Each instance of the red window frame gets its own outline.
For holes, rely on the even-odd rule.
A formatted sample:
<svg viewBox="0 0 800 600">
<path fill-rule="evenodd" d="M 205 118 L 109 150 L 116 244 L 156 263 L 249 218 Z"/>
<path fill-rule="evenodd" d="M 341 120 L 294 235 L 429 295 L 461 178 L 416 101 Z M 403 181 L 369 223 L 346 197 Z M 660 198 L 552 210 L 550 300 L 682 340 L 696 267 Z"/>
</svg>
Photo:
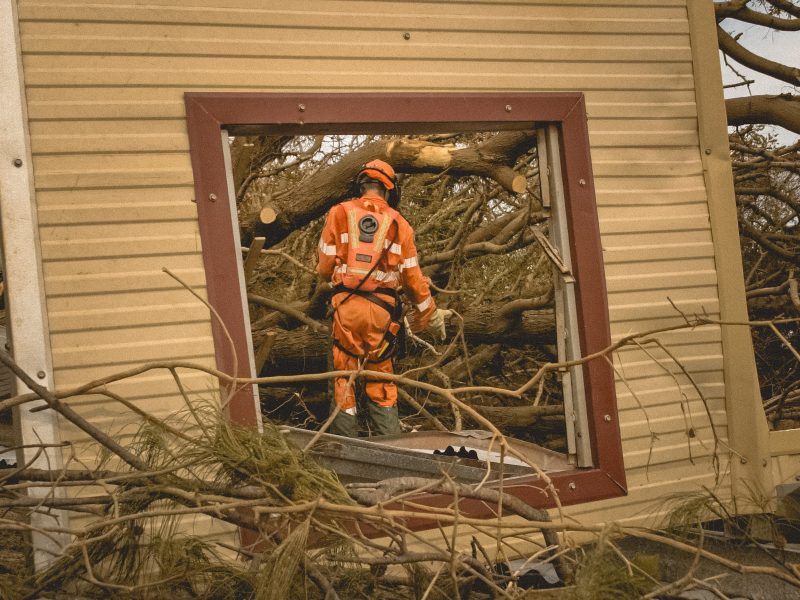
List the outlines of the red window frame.
<svg viewBox="0 0 800 600">
<path fill-rule="evenodd" d="M 237 134 L 402 133 L 445 131 L 469 131 L 531 128 L 534 123 L 556 123 L 561 133 L 561 158 L 573 273 L 577 282 L 576 300 L 581 348 L 585 356 L 601 351 L 611 344 L 604 270 L 591 163 L 584 94 L 574 93 L 413 93 L 361 94 L 185 93 L 191 158 L 208 298 L 225 324 L 212 320 L 217 369 L 232 375 L 238 358 L 240 377 L 251 375 L 243 367 L 249 354 L 247 329 L 249 321 L 244 312 L 239 275 L 240 250 L 235 241 L 233 215 L 221 131 Z M 550 474 L 563 506 L 621 496 L 627 493 L 615 392 L 614 372 L 607 361 L 600 359 L 584 364 L 584 380 L 594 467 Z M 544 483 L 534 476 L 506 480 L 503 490 L 537 507 L 552 507 L 554 499 L 543 491 Z M 237 391 L 229 403 L 229 419 L 240 424 L 254 425 L 258 422 L 257 405 L 250 385 Z M 471 501 L 461 508 L 476 516 L 490 516 L 489 506 Z M 447 505 L 449 498 L 429 496 L 429 505 Z M 224 330 L 233 338 L 233 348 Z"/>
</svg>

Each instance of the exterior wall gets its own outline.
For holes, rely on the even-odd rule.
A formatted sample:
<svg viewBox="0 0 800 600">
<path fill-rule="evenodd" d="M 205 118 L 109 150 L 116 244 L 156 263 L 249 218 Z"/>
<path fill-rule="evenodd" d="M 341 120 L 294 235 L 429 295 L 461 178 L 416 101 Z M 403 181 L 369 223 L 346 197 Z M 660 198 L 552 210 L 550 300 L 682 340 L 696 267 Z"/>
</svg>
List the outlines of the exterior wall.
<svg viewBox="0 0 800 600">
<path fill-rule="evenodd" d="M 19 18 L 55 383 L 63 388 L 148 361 L 183 359 L 213 365 L 209 312 L 160 271 L 166 265 L 201 291 L 204 285 L 182 94 L 187 91 L 582 91 L 586 95 L 598 207 L 606 266 L 612 337 L 681 322 L 669 300 L 686 313 L 720 318 L 718 253 L 739 253 L 729 237 L 717 247 L 711 233 L 708 185 L 701 145 L 687 0 L 608 0 L 600 4 L 576 0 L 529 0 L 525 2 L 368 2 L 356 0 L 309 0 L 289 9 L 284 2 L 245 0 L 133 0 L 99 3 L 53 0 L 19 0 Z M 628 497 L 602 504 L 605 518 L 640 517 L 662 495 L 716 486 L 709 454 L 714 447 L 707 409 L 721 438 L 727 438 L 723 336 L 718 325 L 659 336 L 692 375 L 708 406 L 664 351 L 625 349 L 615 361 L 620 373 L 617 391 L 629 488 Z M 169 376 L 149 375 L 114 389 L 160 415 L 181 407 L 181 401 Z M 112 429 L 121 427 L 119 407 L 96 396 L 75 402 L 87 417 Z M 568 511 L 582 519 L 601 507 L 586 504 Z M 213 385 L 206 377 L 194 377 L 189 384 L 201 393 Z M 64 424 L 63 439 L 78 440 L 81 436 Z M 722 473 L 728 473 L 727 452 L 721 449 Z M 678 406 L 685 394 L 687 417 Z"/>
</svg>

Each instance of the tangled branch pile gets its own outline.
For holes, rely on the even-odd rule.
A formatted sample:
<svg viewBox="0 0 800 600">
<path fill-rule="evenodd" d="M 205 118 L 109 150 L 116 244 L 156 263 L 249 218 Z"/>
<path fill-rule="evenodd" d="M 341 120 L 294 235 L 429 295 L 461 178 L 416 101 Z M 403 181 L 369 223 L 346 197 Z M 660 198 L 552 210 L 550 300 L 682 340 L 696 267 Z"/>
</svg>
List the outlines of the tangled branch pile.
<svg viewBox="0 0 800 600">
<path fill-rule="evenodd" d="M 248 281 L 256 356 L 265 344 L 271 348 L 261 374 L 274 375 L 326 370 L 329 345 L 325 307 L 329 289 L 317 281 L 314 271 L 322 215 L 334 203 L 353 194 L 352 179 L 362 163 L 377 157 L 387 159 L 401 175 L 403 198 L 400 209 L 415 229 L 420 264 L 432 282 L 439 307 L 454 309 L 460 316 L 449 324 L 449 344 L 435 344 L 432 339 L 408 338 L 405 357 L 398 360 L 394 369 L 416 379 L 447 387 L 465 382 L 488 387 L 519 386 L 543 364 L 556 360 L 553 266 L 536 238 L 547 235 L 549 209 L 542 203 L 535 131 L 512 131 L 419 136 L 329 136 L 239 138 L 233 141 L 234 175 L 237 182 L 240 221 L 245 241 L 263 234 L 267 246 Z M 554 449 L 565 450 L 563 403 L 560 381 L 554 372 L 532 393 L 512 402 L 490 393 L 475 396 L 468 401 L 482 414 L 489 415 L 505 433 L 532 440 Z M 314 427 L 326 416 L 330 401 L 325 382 L 285 388 L 261 388 L 264 411 L 275 420 Z M 455 430 L 473 425 L 425 394 L 401 393 L 401 409 L 406 430 L 421 428 Z"/>
<path fill-rule="evenodd" d="M 731 513 L 711 494 L 691 498 L 691 510 L 683 503 L 671 512 L 681 517 L 680 531 L 671 522 L 672 535 L 613 525 L 582 525 L 559 510 L 557 520 L 503 492 L 503 479 L 496 472 L 477 485 L 458 484 L 444 472 L 439 479 L 404 478 L 343 487 L 334 474 L 314 464 L 305 451 L 287 444 L 281 429 L 267 421 L 262 432 L 233 426 L 221 416 L 217 403 L 185 399 L 186 409 L 168 418 L 155 418 L 124 398 L 108 393 L 108 385 L 158 369 L 169 370 L 183 392 L 180 373 L 200 369 L 230 386 L 231 378 L 220 372 L 185 363 L 154 363 L 65 391 L 47 391 L 19 369 L 5 352 L 0 357 L 34 392 L 0 402 L 0 412 L 40 399 L 91 437 L 92 450 L 63 443 L 64 469 L 42 470 L 23 464 L 0 473 L 0 523 L 5 531 L 30 533 L 51 539 L 58 553 L 50 567 L 37 573 L 0 565 L 0 597 L 7 598 L 244 598 L 513 598 L 536 597 L 578 600 L 589 598 L 662 598 L 681 589 L 708 587 L 717 575 L 702 577 L 696 571 L 703 562 L 778 582 L 789 589 L 800 589 L 800 570 L 785 557 L 769 555 L 770 565 L 741 564 L 704 547 L 701 521 Z M 140 425 L 134 440 L 125 446 L 72 411 L 65 400 L 90 393 L 106 393 L 134 416 Z M 629 558 L 618 548 L 617 537 L 632 536 L 695 558 L 677 580 L 664 578 L 656 558 L 644 556 Z M 495 426 L 457 398 L 464 392 L 393 376 L 411 389 L 427 389 L 444 401 L 457 405 L 495 435 L 498 445 L 514 452 Z M 470 517 L 469 501 L 482 503 L 500 515 L 516 514 L 523 519 L 481 519 Z M 629 336 L 606 350 L 606 355 L 629 343 L 651 344 L 654 332 Z M 576 549 L 570 539 L 572 534 L 595 536 L 595 549 Z M 239 542 L 227 535 L 208 521 L 224 524 L 241 534 Z M 546 370 L 559 368 L 558 363 L 541 368 L 526 384 L 531 389 Z M 54 519 L 60 510 L 72 514 L 69 530 Z M 451 499 L 446 506 L 425 504 L 432 494 Z M 418 523 L 425 521 L 444 536 L 417 531 Z M 192 528 L 216 532 L 214 537 L 193 534 Z M 535 589 L 521 582 L 534 571 Z M 706 322 L 689 320 L 683 327 L 692 329 Z M 559 500 L 555 488 L 545 487 L 552 500 Z M 382 376 L 369 370 L 353 376 Z M 252 381 L 269 385 L 270 377 Z M 43 444 L 39 452 L 54 451 Z"/>
</svg>

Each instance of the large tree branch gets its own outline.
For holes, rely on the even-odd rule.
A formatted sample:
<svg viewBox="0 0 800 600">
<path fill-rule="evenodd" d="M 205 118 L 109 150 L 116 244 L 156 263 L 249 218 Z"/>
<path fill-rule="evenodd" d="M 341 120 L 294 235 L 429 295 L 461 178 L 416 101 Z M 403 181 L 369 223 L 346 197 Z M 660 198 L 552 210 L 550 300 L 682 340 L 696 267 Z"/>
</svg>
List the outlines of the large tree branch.
<svg viewBox="0 0 800 600">
<path fill-rule="evenodd" d="M 800 313 L 800 306 L 794 303 L 793 299 L 790 294 L 786 293 L 782 295 L 766 296 L 759 296 L 747 299 L 748 309 L 751 315 L 763 315 L 769 317 L 777 314 L 792 315 L 790 314 Z"/>
<path fill-rule="evenodd" d="M 485 143 L 475 147 L 461 148 L 433 144 L 422 140 L 394 140 L 387 145 L 387 157 L 400 172 L 413 173 L 436 173 L 446 171 L 456 177 L 472 175 L 484 176 L 496 181 L 506 190 L 513 193 L 521 193 L 525 191 L 527 182 L 524 176 L 515 172 L 508 163 L 531 146 L 520 144 L 532 138 L 530 132 L 509 132 L 498 134 Z"/>
<path fill-rule="evenodd" d="M 763 95 L 726 99 L 726 107 L 728 124 L 732 126 L 751 124 L 767 124 L 779 126 L 800 135 L 800 96 L 788 94 L 776 95 Z"/>
<path fill-rule="evenodd" d="M 726 18 L 732 18 L 744 22 L 766 27 L 777 30 L 788 31 L 796 31 L 800 30 L 800 18 L 787 19 L 761 12 L 755 11 L 746 6 L 748 2 L 736 1 L 732 2 L 717 3 L 714 5 L 716 16 L 720 21 Z M 797 11 L 797 6 L 793 8 Z"/>
<path fill-rule="evenodd" d="M 534 298 L 521 298 L 509 302 L 503 306 L 499 314 L 502 318 L 508 320 L 518 318 L 524 311 L 541 309 L 551 304 L 553 297 L 553 287 L 542 296 Z"/>
<path fill-rule="evenodd" d="M 478 350 L 470 354 L 468 358 L 462 357 L 453 360 L 442 367 L 442 372 L 452 381 L 466 381 L 469 374 L 475 372 L 491 361 L 494 361 L 500 352 L 501 345 L 497 344 L 478 346 Z"/>
<path fill-rule="evenodd" d="M 800 6 L 796 5 L 790 0 L 766 0 L 769 4 L 778 9 L 792 16 L 800 18 Z"/>
<path fill-rule="evenodd" d="M 726 54 L 741 64 L 756 71 L 788 83 L 794 86 L 800 85 L 800 69 L 769 60 L 750 51 L 742 46 L 729 34 L 725 30 L 718 26 L 717 31 L 719 47 Z"/>
<path fill-rule="evenodd" d="M 303 311 L 293 307 L 286 303 L 277 301 L 252 293 L 247 293 L 248 301 L 262 305 L 274 310 L 285 314 L 294 319 L 312 327 L 312 329 L 320 331 L 327 331 L 326 325 L 313 319 L 306 315 Z"/>
<path fill-rule="evenodd" d="M 550 405 L 541 405 L 535 406 L 531 405 L 521 406 L 485 406 L 472 404 L 474 408 L 485 417 L 500 427 L 523 427 L 541 424 L 543 417 L 560 417 L 563 421 L 564 415 L 564 408 L 562 404 Z"/>
<path fill-rule="evenodd" d="M 525 213 L 522 208 L 498 217 L 488 220 L 466 236 L 466 243 L 470 244 L 492 240 L 498 236 L 520 216 Z"/>
<path fill-rule="evenodd" d="M 510 192 L 519 193 L 526 189 L 527 179 L 511 169 L 517 158 L 535 144 L 535 133 L 531 131 L 509 131 L 496 134 L 481 144 L 466 148 L 432 143 L 424 140 L 397 139 L 373 142 L 349 154 L 333 165 L 310 176 L 299 184 L 294 182 L 288 187 L 278 191 L 266 202 L 276 209 L 275 219 L 268 223 L 261 222 L 257 212 L 252 213 L 242 219 L 242 226 L 251 235 L 264 235 L 270 247 L 282 240 L 293 230 L 321 216 L 333 205 L 351 195 L 353 179 L 363 164 L 377 158 L 390 162 L 398 173 L 440 173 L 446 171 L 453 176 L 479 175 L 493 179 Z"/>
</svg>

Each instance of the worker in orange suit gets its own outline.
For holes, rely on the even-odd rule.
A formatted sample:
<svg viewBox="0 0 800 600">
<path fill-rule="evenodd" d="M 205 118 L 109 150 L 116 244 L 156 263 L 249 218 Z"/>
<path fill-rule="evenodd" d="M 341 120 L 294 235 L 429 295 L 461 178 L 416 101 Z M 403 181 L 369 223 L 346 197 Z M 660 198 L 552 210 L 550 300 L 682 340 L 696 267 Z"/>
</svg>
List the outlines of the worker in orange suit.
<svg viewBox="0 0 800 600">
<path fill-rule="evenodd" d="M 318 275 L 333 285 L 333 369 L 338 370 L 354 370 L 360 368 L 387 373 L 393 373 L 392 359 L 403 324 L 402 307 L 398 293 L 401 289 L 410 305 L 406 319 L 414 333 L 429 328 L 441 340 L 445 340 L 445 321 L 449 312 L 437 308 L 419 265 L 412 226 L 397 212 L 400 193 L 394 169 L 383 160 L 373 160 L 363 166 L 355 179 L 361 196 L 333 206 L 328 213 L 319 244 Z M 397 406 L 397 389 L 395 383 L 367 378 L 365 382 L 369 422 L 372 432 L 381 435 L 400 433 Z M 357 437 L 356 393 L 347 376 L 334 379 L 334 404 L 340 408 L 329 429 L 332 434 Z"/>
</svg>

